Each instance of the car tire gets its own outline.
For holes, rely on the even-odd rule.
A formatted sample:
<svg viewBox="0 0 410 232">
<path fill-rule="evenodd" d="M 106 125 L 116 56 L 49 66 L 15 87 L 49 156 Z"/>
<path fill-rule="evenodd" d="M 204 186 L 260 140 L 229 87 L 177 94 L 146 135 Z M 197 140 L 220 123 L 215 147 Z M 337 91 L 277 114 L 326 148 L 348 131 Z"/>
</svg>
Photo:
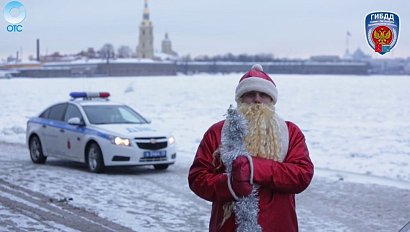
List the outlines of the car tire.
<svg viewBox="0 0 410 232">
<path fill-rule="evenodd" d="M 33 163 L 42 164 L 43 164 L 46 162 L 47 156 L 44 156 L 42 149 L 42 146 L 40 140 L 38 136 L 32 136 L 29 141 L 29 143 L 30 157 Z"/>
<path fill-rule="evenodd" d="M 167 164 L 155 164 L 153 165 L 156 170 L 166 170 L 167 169 L 169 165 Z"/>
<path fill-rule="evenodd" d="M 101 173 L 104 171 L 105 167 L 102 155 L 102 152 L 98 144 L 94 143 L 91 143 L 88 147 L 87 151 L 86 152 L 86 162 L 90 171 L 96 173 Z"/>
</svg>

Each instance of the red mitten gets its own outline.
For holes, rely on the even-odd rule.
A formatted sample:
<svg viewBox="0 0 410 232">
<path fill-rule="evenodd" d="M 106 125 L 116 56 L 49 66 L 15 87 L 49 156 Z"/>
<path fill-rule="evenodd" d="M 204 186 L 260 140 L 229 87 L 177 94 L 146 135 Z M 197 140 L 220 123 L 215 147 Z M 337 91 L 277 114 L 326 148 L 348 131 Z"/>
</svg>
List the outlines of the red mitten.
<svg viewBox="0 0 410 232">
<path fill-rule="evenodd" d="M 252 186 L 250 183 L 250 165 L 247 157 L 243 156 L 239 156 L 233 161 L 232 166 L 232 171 L 231 175 L 232 179 L 232 188 L 235 193 L 238 197 L 242 197 L 247 196 L 252 192 Z"/>
</svg>

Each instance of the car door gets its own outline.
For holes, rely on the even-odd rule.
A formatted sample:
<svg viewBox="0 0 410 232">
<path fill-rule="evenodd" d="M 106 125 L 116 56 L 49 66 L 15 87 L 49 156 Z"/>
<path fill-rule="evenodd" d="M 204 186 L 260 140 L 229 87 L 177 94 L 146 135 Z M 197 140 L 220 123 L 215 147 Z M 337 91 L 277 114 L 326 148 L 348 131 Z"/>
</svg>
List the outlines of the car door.
<svg viewBox="0 0 410 232">
<path fill-rule="evenodd" d="M 55 105 L 50 108 L 48 128 L 47 129 L 47 137 L 48 143 L 47 141 L 48 154 L 59 157 L 65 157 L 65 150 L 64 148 L 65 144 L 64 135 L 66 128 L 66 123 L 63 121 L 67 106 L 67 103 L 62 103 Z"/>
<path fill-rule="evenodd" d="M 83 116 L 77 106 L 69 103 L 65 114 L 64 121 L 66 124 L 66 128 L 65 132 L 63 136 L 63 140 L 65 140 L 66 146 L 64 147 L 66 155 L 72 159 L 77 161 L 81 161 L 84 154 L 84 149 L 85 143 L 84 134 L 85 128 Z M 67 122 L 72 118 L 79 118 L 83 125 L 72 125 Z"/>
<path fill-rule="evenodd" d="M 49 107 L 40 114 L 39 117 L 41 119 L 38 123 L 41 125 L 38 126 L 36 131 L 40 138 L 40 139 L 44 154 L 47 156 L 50 155 L 49 152 L 49 146 L 51 143 L 49 137 L 52 135 L 49 135 L 49 118 L 50 108 L 52 107 Z"/>
</svg>

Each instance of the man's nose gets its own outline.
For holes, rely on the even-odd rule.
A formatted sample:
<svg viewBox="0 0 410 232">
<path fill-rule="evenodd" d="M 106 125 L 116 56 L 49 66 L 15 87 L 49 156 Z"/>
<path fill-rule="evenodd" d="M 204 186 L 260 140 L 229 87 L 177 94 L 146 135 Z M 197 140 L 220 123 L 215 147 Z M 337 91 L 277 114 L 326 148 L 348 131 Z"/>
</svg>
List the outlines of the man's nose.
<svg viewBox="0 0 410 232">
<path fill-rule="evenodd" d="M 259 93 L 255 93 L 254 102 L 255 103 L 261 103 L 261 99 L 262 101 L 261 96 Z"/>
</svg>

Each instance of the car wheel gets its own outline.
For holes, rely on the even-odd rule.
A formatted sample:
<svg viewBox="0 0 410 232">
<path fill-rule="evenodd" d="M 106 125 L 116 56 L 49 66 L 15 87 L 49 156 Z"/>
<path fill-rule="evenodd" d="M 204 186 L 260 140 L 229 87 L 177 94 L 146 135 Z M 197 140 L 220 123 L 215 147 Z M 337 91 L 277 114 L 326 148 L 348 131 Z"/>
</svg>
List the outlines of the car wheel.
<svg viewBox="0 0 410 232">
<path fill-rule="evenodd" d="M 30 139 L 29 144 L 30 156 L 33 163 L 42 164 L 44 164 L 47 158 L 43 153 L 42 148 L 41 142 L 37 136 L 34 136 Z"/>
<path fill-rule="evenodd" d="M 153 165 L 156 170 L 166 170 L 167 169 L 169 165 L 167 164 L 155 164 Z"/>
<path fill-rule="evenodd" d="M 88 167 L 91 172 L 100 173 L 104 171 L 105 167 L 103 159 L 101 150 L 99 146 L 95 143 L 91 143 L 86 152 L 86 160 Z"/>
</svg>

